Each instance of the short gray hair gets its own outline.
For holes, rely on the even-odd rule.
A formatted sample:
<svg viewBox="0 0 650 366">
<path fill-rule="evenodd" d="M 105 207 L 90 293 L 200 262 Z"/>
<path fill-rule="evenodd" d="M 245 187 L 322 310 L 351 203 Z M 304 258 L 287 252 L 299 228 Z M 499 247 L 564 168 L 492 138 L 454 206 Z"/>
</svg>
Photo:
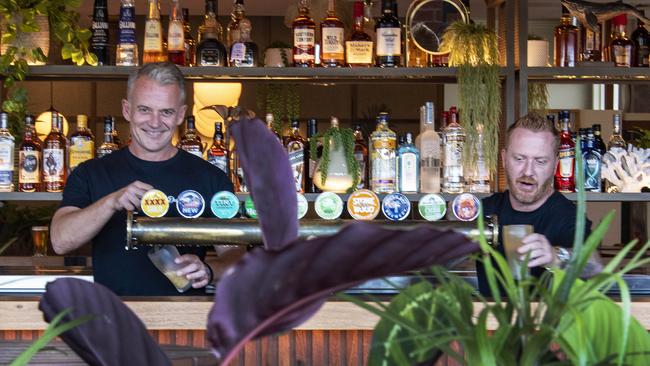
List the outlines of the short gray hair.
<svg viewBox="0 0 650 366">
<path fill-rule="evenodd" d="M 148 63 L 134 71 L 129 76 L 127 86 L 127 98 L 130 99 L 133 88 L 137 79 L 141 77 L 146 77 L 162 85 L 167 85 L 174 84 L 179 87 L 180 95 L 180 104 L 185 104 L 185 82 L 183 74 L 177 66 L 169 61 L 164 62 Z"/>
</svg>

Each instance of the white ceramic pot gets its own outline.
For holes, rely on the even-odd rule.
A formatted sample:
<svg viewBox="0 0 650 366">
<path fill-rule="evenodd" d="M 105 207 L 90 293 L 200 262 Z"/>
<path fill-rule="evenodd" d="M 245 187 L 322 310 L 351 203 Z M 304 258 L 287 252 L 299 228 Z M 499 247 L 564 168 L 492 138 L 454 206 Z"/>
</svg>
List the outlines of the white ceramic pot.
<svg viewBox="0 0 650 366">
<path fill-rule="evenodd" d="M 527 40 L 527 65 L 530 67 L 544 67 L 548 66 L 549 42 L 545 40 Z"/>
<path fill-rule="evenodd" d="M 292 50 L 289 48 L 270 48 L 265 51 L 264 67 L 287 67 L 292 65 Z"/>
</svg>

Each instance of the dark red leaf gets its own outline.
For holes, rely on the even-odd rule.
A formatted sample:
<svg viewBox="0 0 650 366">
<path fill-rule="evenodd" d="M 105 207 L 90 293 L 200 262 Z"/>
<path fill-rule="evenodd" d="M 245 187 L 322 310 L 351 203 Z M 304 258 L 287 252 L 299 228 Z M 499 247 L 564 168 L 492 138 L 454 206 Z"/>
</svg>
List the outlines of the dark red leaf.
<svg viewBox="0 0 650 366">
<path fill-rule="evenodd" d="M 141 321 L 115 294 L 102 285 L 71 278 L 63 278 L 47 284 L 46 291 L 39 302 L 39 309 L 43 312 L 45 321 L 49 322 L 59 313 L 69 307 L 73 310 L 63 318 L 62 322 L 66 322 L 88 314 L 95 314 L 94 318 L 87 322 L 62 334 L 61 337 L 70 348 L 86 362 L 91 365 L 171 365 L 170 361 L 150 335 Z"/>
<path fill-rule="evenodd" d="M 297 201 L 294 179 L 286 151 L 274 135 L 261 120 L 242 118 L 230 126 L 232 135 L 236 143 L 236 151 L 241 161 L 246 184 L 254 201 L 262 231 L 266 249 L 275 250 L 295 240 L 298 234 Z"/>
<path fill-rule="evenodd" d="M 214 305 L 209 315 L 207 332 L 211 344 L 226 365 L 250 339 L 291 329 L 306 320 L 315 313 L 328 297 L 335 293 L 370 279 L 399 274 L 446 262 L 478 250 L 480 246 L 461 234 L 447 230 L 443 231 L 424 225 L 413 230 L 389 230 L 370 223 L 357 222 L 347 226 L 336 235 L 305 241 L 296 241 L 278 251 L 271 252 L 259 249 L 249 253 L 218 282 Z"/>
</svg>

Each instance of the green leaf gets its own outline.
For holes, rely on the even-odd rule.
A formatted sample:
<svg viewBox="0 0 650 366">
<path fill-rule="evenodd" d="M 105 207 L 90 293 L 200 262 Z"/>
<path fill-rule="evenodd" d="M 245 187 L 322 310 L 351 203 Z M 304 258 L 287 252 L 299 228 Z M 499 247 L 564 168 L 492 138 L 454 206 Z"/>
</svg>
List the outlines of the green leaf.
<svg viewBox="0 0 650 366">
<path fill-rule="evenodd" d="M 72 53 L 75 49 L 74 46 L 73 46 L 69 44 L 65 44 L 62 48 L 61 51 L 61 55 L 63 60 L 69 59 L 72 57 Z"/>
<path fill-rule="evenodd" d="M 98 64 L 98 60 L 97 56 L 93 53 L 88 53 L 85 55 L 85 59 L 88 64 L 92 66 L 97 66 Z"/>
<path fill-rule="evenodd" d="M 86 29 L 80 29 L 80 30 L 76 32 L 77 36 L 78 39 L 82 41 L 87 41 L 91 39 L 92 33 L 90 30 Z"/>
</svg>

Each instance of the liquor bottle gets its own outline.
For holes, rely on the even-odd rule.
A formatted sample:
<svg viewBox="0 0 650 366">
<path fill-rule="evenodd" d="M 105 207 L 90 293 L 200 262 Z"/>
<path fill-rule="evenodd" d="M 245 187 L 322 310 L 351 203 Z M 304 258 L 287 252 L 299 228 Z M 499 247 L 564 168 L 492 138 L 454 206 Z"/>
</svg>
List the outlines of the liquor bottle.
<svg viewBox="0 0 650 366">
<path fill-rule="evenodd" d="M 439 134 L 435 131 L 434 118 L 434 106 L 433 102 L 427 102 L 420 108 L 421 112 L 421 127 L 420 134 L 416 137 L 415 142 L 416 146 L 420 153 L 420 190 L 424 193 L 440 193 L 440 174 L 441 140 Z"/>
<path fill-rule="evenodd" d="M 554 48 L 555 66 L 562 67 L 575 67 L 578 59 L 578 27 L 572 24 L 571 16 L 568 10 L 562 5 L 562 15 L 560 25 L 555 27 L 554 36 Z"/>
<path fill-rule="evenodd" d="M 192 35 L 189 19 L 189 12 L 188 8 L 182 8 L 183 20 L 184 41 L 185 57 L 185 66 L 195 66 L 196 64 L 195 56 L 196 52 L 196 41 Z"/>
<path fill-rule="evenodd" d="M 18 191 L 23 192 L 37 192 L 41 190 L 41 167 L 42 143 L 38 138 L 34 126 L 34 116 L 28 115 L 25 118 L 25 128 L 22 142 L 19 147 L 18 182 Z"/>
<path fill-rule="evenodd" d="M 581 56 L 581 60 L 584 61 L 598 62 L 602 61 L 602 48 L 601 41 L 602 29 L 602 25 L 598 23 L 596 32 L 589 28 L 582 26 L 580 27 L 581 43 L 582 47 Z"/>
<path fill-rule="evenodd" d="M 9 120 L 9 115 L 5 112 L 0 112 L 0 192 L 10 192 L 14 190 L 13 178 L 14 172 L 15 139 L 8 130 Z"/>
<path fill-rule="evenodd" d="M 138 47 L 136 41 L 135 4 L 135 0 L 121 0 L 119 20 L 119 34 L 118 43 L 116 49 L 116 66 L 139 66 L 138 51 Z"/>
<path fill-rule="evenodd" d="M 420 175 L 420 153 L 413 143 L 413 138 L 411 133 L 407 131 L 405 138 L 405 142 L 399 147 L 397 160 L 398 170 L 399 192 L 406 193 L 419 193 Z"/>
<path fill-rule="evenodd" d="M 108 19 L 107 0 L 95 0 L 94 2 L 92 23 L 91 27 L 92 33 L 90 44 L 91 51 L 97 56 L 99 66 L 110 65 L 109 52 L 109 26 Z"/>
<path fill-rule="evenodd" d="M 204 22 L 202 26 L 201 37 L 200 41 L 197 47 L 196 56 L 196 64 L 199 66 L 227 66 L 227 51 L 220 39 L 219 31 L 222 30 L 221 25 L 218 23 L 216 13 L 216 2 L 213 0 L 206 0 Z"/>
<path fill-rule="evenodd" d="M 244 0 L 235 0 L 233 4 L 233 9 L 231 13 L 231 19 L 229 23 L 226 28 L 226 46 L 231 47 L 234 42 L 240 40 L 240 22 L 245 16 Z"/>
<path fill-rule="evenodd" d="M 638 67 L 649 67 L 650 65 L 649 61 L 650 49 L 649 42 L 650 44 L 650 35 L 648 31 L 645 27 L 643 22 L 637 19 L 637 27 L 632 34 L 631 38 L 634 44 L 634 49 L 633 66 Z"/>
<path fill-rule="evenodd" d="M 177 146 L 177 147 L 190 153 L 200 158 L 203 158 L 203 151 L 204 147 L 200 138 L 196 132 L 195 125 L 195 120 L 194 116 L 188 116 L 186 120 L 186 127 L 184 135 L 181 138 Z"/>
<path fill-rule="evenodd" d="M 237 2 L 241 2 L 241 4 L 236 4 L 238 16 L 237 29 L 236 30 L 230 30 L 229 37 L 232 37 L 232 42 L 230 48 L 230 65 L 236 67 L 254 67 L 258 66 L 259 54 L 259 47 L 251 40 L 252 24 L 249 19 L 244 16 L 243 0 L 236 0 Z"/>
<path fill-rule="evenodd" d="M 77 131 L 70 136 L 70 145 L 68 150 L 69 164 L 68 164 L 70 172 L 76 168 L 80 163 L 94 158 L 95 149 L 94 144 L 94 137 L 87 125 L 87 115 L 77 115 Z"/>
<path fill-rule="evenodd" d="M 469 181 L 469 191 L 472 193 L 490 193 L 491 189 L 490 185 L 491 181 L 491 175 L 489 169 L 486 165 L 484 147 L 484 136 L 481 130 L 479 130 L 476 142 L 476 161 L 470 172 Z"/>
<path fill-rule="evenodd" d="M 169 61 L 177 65 L 185 66 L 185 46 L 183 20 L 182 13 L 179 0 L 171 0 L 171 10 L 169 16 L 167 44 L 168 42 L 167 50 L 167 57 Z"/>
<path fill-rule="evenodd" d="M 143 63 L 159 62 L 164 60 L 162 28 L 160 20 L 160 6 L 158 0 L 148 0 L 148 12 L 145 24 L 143 56 Z"/>
<path fill-rule="evenodd" d="M 443 175 L 443 192 L 448 193 L 461 193 L 464 189 L 464 170 L 463 166 L 464 156 L 463 152 L 466 135 L 464 129 L 457 121 L 457 114 L 456 107 L 452 107 L 449 112 L 449 123 L 442 129 L 444 152 Z"/>
<path fill-rule="evenodd" d="M 268 129 L 274 134 L 280 143 L 283 143 L 283 140 L 280 134 L 275 130 L 275 126 L 274 115 L 271 113 L 267 113 L 265 117 L 265 121 Z"/>
<path fill-rule="evenodd" d="M 371 133 L 370 140 L 370 150 L 371 170 L 370 185 L 372 190 L 377 193 L 390 193 L 395 192 L 397 188 L 396 181 L 397 177 L 396 166 L 396 146 L 397 138 L 395 132 L 389 129 L 388 124 L 388 114 L 382 111 L 377 118 L 377 126 L 374 132 Z"/>
<path fill-rule="evenodd" d="M 354 2 L 353 11 L 354 23 L 353 31 L 348 41 L 345 42 L 346 50 L 345 48 L 346 62 L 349 67 L 368 67 L 372 66 L 373 60 L 373 42 L 371 37 L 364 29 L 364 1 L 358 0 Z"/>
<path fill-rule="evenodd" d="M 381 67 L 396 67 L 400 65 L 402 52 L 401 45 L 401 25 L 397 16 L 393 11 L 392 0 L 382 0 L 382 16 L 376 23 L 375 27 L 376 37 L 376 52 L 375 65 Z"/>
<path fill-rule="evenodd" d="M 293 62 L 294 66 L 303 67 L 313 67 L 315 63 L 315 24 L 309 13 L 309 9 L 308 0 L 299 0 L 298 7 L 299 13 L 292 23 L 293 41 Z"/>
<path fill-rule="evenodd" d="M 222 122 L 215 122 L 215 130 L 212 144 L 207 151 L 207 158 L 208 162 L 222 170 L 230 179 L 229 164 L 229 154 L 228 149 L 225 144 L 222 128 L 223 124 Z"/>
<path fill-rule="evenodd" d="M 357 124 L 354 127 L 354 138 L 355 142 L 354 147 L 354 156 L 359 166 L 360 175 L 359 178 L 359 183 L 357 186 L 358 189 L 362 189 L 366 188 L 368 171 L 368 149 L 367 144 L 362 132 L 361 125 Z"/>
<path fill-rule="evenodd" d="M 204 21 L 198 28 L 198 37 L 197 42 L 201 42 L 203 38 L 205 32 L 206 22 L 209 27 L 215 27 L 211 32 L 215 34 L 217 40 L 223 44 L 224 42 L 223 31 L 223 27 L 218 20 L 218 0 L 206 0 L 205 8 Z M 208 1 L 211 1 L 212 3 L 210 12 L 208 12 Z M 210 14 L 214 14 L 213 16 Z"/>
<path fill-rule="evenodd" d="M 306 154 L 305 156 L 306 140 L 300 135 L 299 122 L 296 118 L 291 121 L 291 129 L 288 136 L 286 138 L 284 144 L 288 154 L 290 164 L 292 168 L 296 190 L 298 192 L 305 192 L 305 170 L 306 166 L 305 162 Z"/>
<path fill-rule="evenodd" d="M 623 149 L 623 150 L 627 149 L 627 145 L 625 141 L 622 136 L 622 123 L 620 114 L 615 114 L 613 118 L 613 131 L 607 145 L 607 150 L 612 151 L 618 149 Z"/>
<path fill-rule="evenodd" d="M 586 192 L 601 192 L 601 162 L 602 156 L 595 146 L 595 142 L 593 130 L 590 128 L 586 128 L 586 135 L 585 148 L 582 152 L 584 176 L 584 184 Z"/>
<path fill-rule="evenodd" d="M 116 124 L 115 117 L 111 116 L 109 116 L 107 117 L 111 119 L 111 125 L 112 131 L 113 141 L 118 148 L 118 149 L 122 147 L 121 141 L 118 136 L 118 133 L 116 129 Z"/>
<path fill-rule="evenodd" d="M 114 142 L 113 131 L 113 124 L 112 119 L 109 115 L 104 118 L 104 134 L 103 143 L 97 148 L 97 152 L 96 154 L 97 158 L 101 158 L 114 152 L 119 149 L 118 145 Z"/>
<path fill-rule="evenodd" d="M 575 143 L 571 136 L 571 132 L 569 129 L 570 115 L 569 111 L 562 111 L 558 113 L 558 119 L 561 127 L 559 153 L 559 158 L 554 179 L 554 185 L 556 190 L 562 192 L 575 192 Z"/>
<path fill-rule="evenodd" d="M 627 17 L 625 13 L 612 18 L 612 31 L 609 52 L 610 61 L 614 62 L 615 66 L 620 67 L 631 67 L 633 62 L 634 44 L 626 35 Z"/>
<path fill-rule="evenodd" d="M 321 64 L 325 67 L 338 67 L 343 66 L 345 62 L 344 35 L 344 25 L 336 13 L 336 9 L 335 0 L 328 0 L 328 5 L 326 17 L 321 23 L 321 49 L 322 53 L 321 60 Z"/>
<path fill-rule="evenodd" d="M 601 158 L 604 155 L 606 151 L 606 147 L 601 135 L 601 125 L 599 124 L 595 124 L 591 126 L 593 131 L 594 137 L 594 148 L 601 154 Z"/>
<path fill-rule="evenodd" d="M 322 154 L 322 142 L 317 136 L 317 120 L 313 118 L 307 120 L 307 136 L 309 149 L 306 149 L 306 151 L 309 155 L 308 164 L 308 178 L 306 184 L 306 191 L 313 193 L 319 193 L 322 191 L 313 183 L 313 178 L 317 163 L 320 158 Z M 316 156 L 312 156 L 310 151 L 312 144 L 316 144 Z"/>
<path fill-rule="evenodd" d="M 61 131 L 62 120 L 57 112 L 52 112 L 52 123 L 51 130 L 45 139 L 43 145 L 43 152 L 42 167 L 44 187 L 46 192 L 62 192 L 67 177 L 66 158 L 66 154 L 67 140 Z"/>
</svg>

